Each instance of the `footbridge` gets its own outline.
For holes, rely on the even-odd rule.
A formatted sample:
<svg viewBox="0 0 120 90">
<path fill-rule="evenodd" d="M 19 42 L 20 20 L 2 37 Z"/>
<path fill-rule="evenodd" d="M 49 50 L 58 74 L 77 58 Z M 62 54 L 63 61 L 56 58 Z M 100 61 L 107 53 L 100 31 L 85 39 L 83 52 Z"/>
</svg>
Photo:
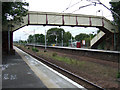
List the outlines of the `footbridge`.
<svg viewBox="0 0 120 90">
<path fill-rule="evenodd" d="M 99 29 L 106 33 L 109 32 L 110 32 L 114 33 L 114 29 L 117 33 L 118 31 L 118 30 L 117 26 L 113 25 L 110 21 L 103 17 L 99 16 L 85 15 L 79 14 L 63 13 L 47 12 L 41 12 L 29 11 L 26 17 L 23 17 L 23 23 L 19 24 L 16 24 L 16 22 L 12 22 L 12 23 L 14 26 L 12 29 L 12 31 L 16 30 L 24 26 L 29 25 L 46 25 L 61 26 L 73 26 L 88 27 L 92 27 L 101 28 Z"/>
<path fill-rule="evenodd" d="M 13 27 L 10 28 L 11 33 L 12 32 L 27 25 L 42 25 L 47 26 L 45 25 L 60 26 L 70 26 L 75 27 L 73 26 L 80 27 L 94 27 L 98 28 L 105 33 L 101 35 L 103 36 L 99 36 L 102 37 L 106 34 L 109 34 L 118 33 L 118 27 L 115 25 L 114 25 L 108 20 L 104 17 L 98 16 L 87 15 L 77 14 L 67 13 L 63 13 L 47 12 L 41 12 L 29 11 L 27 15 L 24 17 L 23 18 L 23 22 L 21 23 L 17 23 L 14 21 L 10 22 Z M 91 48 L 96 42 L 97 44 L 98 39 L 99 39 L 101 38 L 97 38 L 97 39 L 92 41 Z M 8 30 L 8 26 L 3 26 L 3 31 L 6 30 Z"/>
</svg>

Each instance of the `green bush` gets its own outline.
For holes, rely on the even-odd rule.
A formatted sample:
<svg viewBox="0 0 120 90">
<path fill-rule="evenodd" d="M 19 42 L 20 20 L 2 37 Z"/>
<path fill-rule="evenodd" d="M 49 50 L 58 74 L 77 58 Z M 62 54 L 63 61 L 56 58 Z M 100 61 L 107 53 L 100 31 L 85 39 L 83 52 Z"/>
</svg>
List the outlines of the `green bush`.
<svg viewBox="0 0 120 90">
<path fill-rule="evenodd" d="M 32 48 L 32 51 L 37 52 L 38 52 L 40 51 L 36 48 Z"/>
<path fill-rule="evenodd" d="M 120 78 L 120 72 L 118 73 L 117 74 L 117 78 Z"/>
<path fill-rule="evenodd" d="M 52 55 L 53 57 L 57 56 L 57 53 L 53 53 Z"/>
</svg>

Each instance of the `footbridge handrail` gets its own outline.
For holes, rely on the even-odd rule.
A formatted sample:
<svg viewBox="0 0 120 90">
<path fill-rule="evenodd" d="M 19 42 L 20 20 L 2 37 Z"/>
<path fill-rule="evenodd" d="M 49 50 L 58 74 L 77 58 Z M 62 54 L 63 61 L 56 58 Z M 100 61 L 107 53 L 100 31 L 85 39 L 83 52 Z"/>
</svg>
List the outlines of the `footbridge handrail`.
<svg viewBox="0 0 120 90">
<path fill-rule="evenodd" d="M 113 24 L 108 20 L 104 17 L 99 16 L 87 15 L 80 14 L 64 13 L 48 12 L 43 12 L 29 11 L 27 15 L 28 16 L 23 17 L 23 23 L 16 24 L 15 22 L 11 23 L 15 26 L 12 29 L 12 31 L 16 30 L 26 25 L 48 25 L 63 26 L 76 26 L 81 27 L 79 26 L 86 27 L 96 27 L 101 29 L 102 30 L 103 28 L 103 32 L 110 32 L 114 33 L 115 30 L 116 34 L 118 32 L 118 28 L 117 26 Z"/>
</svg>

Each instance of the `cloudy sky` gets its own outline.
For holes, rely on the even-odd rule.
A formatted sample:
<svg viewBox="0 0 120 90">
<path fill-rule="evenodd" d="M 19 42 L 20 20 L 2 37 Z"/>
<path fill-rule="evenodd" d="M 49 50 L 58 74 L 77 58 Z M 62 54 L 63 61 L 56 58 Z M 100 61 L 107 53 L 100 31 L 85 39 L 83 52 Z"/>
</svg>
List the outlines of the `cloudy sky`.
<svg viewBox="0 0 120 90">
<path fill-rule="evenodd" d="M 81 9 L 79 11 L 79 7 L 93 3 L 91 1 L 97 2 L 96 1 L 98 0 L 23 0 L 26 1 L 29 3 L 29 7 L 26 7 L 30 10 L 28 11 L 34 11 L 51 12 L 68 13 L 82 14 L 91 15 L 103 16 L 110 20 L 112 20 L 113 19 L 110 11 L 106 9 L 106 8 L 99 4 L 95 5 L 97 6 L 92 5 Z M 33 35 L 34 33 L 34 29 L 35 31 L 35 33 L 44 34 L 45 34 L 45 30 L 47 30 L 53 27 L 54 26 L 45 26 L 47 27 L 39 26 L 27 26 L 25 27 L 20 29 L 14 32 L 13 37 L 14 41 L 22 39 L 20 40 L 26 40 L 29 35 L 31 34 Z M 93 28 L 87 27 L 89 28 L 79 27 L 69 27 L 68 27 L 63 26 L 59 28 L 63 28 L 65 31 L 69 31 L 71 32 L 73 36 L 77 35 L 81 33 L 85 33 L 89 34 L 93 32 L 96 33 L 98 29 L 97 28 Z M 110 3 L 109 5 L 110 0 L 99 0 L 108 7 L 110 8 Z M 97 11 L 100 10 L 100 12 Z M 76 11 L 77 9 L 78 11 Z M 75 11 L 77 12 L 74 12 Z"/>
</svg>

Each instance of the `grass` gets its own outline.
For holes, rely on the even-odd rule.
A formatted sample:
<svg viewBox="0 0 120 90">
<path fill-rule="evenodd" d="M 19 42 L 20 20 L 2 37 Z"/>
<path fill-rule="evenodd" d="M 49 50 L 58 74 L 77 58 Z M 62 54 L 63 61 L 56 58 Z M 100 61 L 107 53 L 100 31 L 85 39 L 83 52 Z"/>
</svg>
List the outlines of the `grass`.
<svg viewBox="0 0 120 90">
<path fill-rule="evenodd" d="M 52 55 L 53 57 L 57 56 L 57 53 L 53 53 Z"/>
<path fill-rule="evenodd" d="M 71 59 L 71 58 L 64 56 L 65 57 L 61 56 L 60 56 L 55 52 L 50 53 L 52 52 L 46 52 L 39 50 L 39 52 L 36 52 L 39 54 L 46 57 L 50 58 L 54 60 L 60 61 L 71 65 L 76 65 L 81 67 L 84 66 L 85 62 L 86 61 L 79 61 L 75 59 Z"/>
<path fill-rule="evenodd" d="M 37 52 L 38 52 L 40 51 L 36 48 L 34 47 L 33 46 L 32 51 Z"/>
<path fill-rule="evenodd" d="M 78 70 L 81 70 L 88 73 L 89 74 L 101 77 L 101 75 L 104 75 L 102 77 L 106 77 L 106 78 L 110 77 L 110 78 L 114 77 L 115 79 L 115 75 L 117 72 L 117 70 L 111 67 L 108 67 L 100 65 L 99 64 L 87 61 L 82 61 L 74 59 L 72 59 L 68 57 L 63 57 L 56 55 L 58 56 L 51 57 L 55 60 L 56 60 L 64 62 L 68 64 L 73 65 L 76 67 L 78 67 Z M 120 77 L 120 74 L 118 74 L 117 77 Z"/>
<path fill-rule="evenodd" d="M 79 61 L 75 59 L 72 59 L 68 57 L 63 56 L 65 57 L 57 56 L 53 56 L 52 58 L 55 60 L 61 61 L 67 63 L 67 64 L 76 65 L 82 67 L 85 63 L 85 61 Z"/>
</svg>

